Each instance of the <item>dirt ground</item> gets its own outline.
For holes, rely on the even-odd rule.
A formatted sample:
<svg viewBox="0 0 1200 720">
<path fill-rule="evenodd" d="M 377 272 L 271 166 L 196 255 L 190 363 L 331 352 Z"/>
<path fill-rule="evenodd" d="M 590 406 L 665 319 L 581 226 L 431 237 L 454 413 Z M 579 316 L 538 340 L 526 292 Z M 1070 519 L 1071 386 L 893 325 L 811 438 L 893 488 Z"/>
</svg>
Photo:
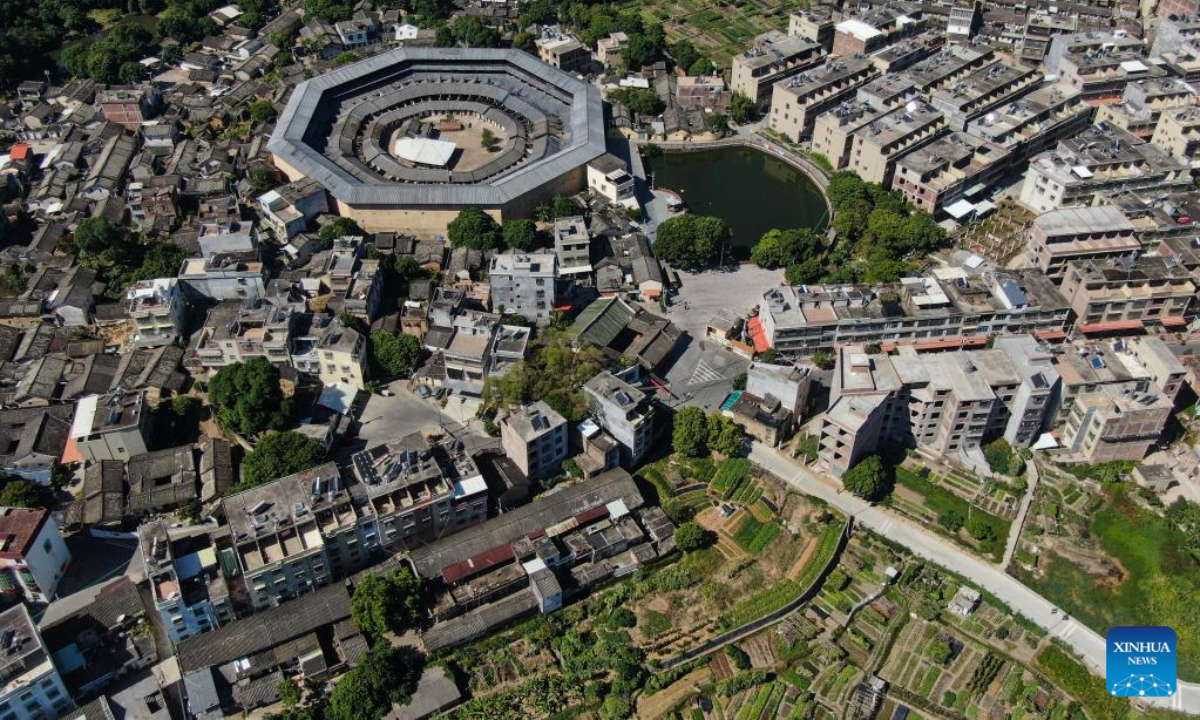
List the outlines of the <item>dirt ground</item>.
<svg viewBox="0 0 1200 720">
<path fill-rule="evenodd" d="M 456 143 L 459 153 L 453 164 L 454 171 L 470 171 L 490 162 L 508 141 L 503 129 L 485 122 L 477 116 L 465 115 L 454 118 L 463 124 L 463 130 L 438 131 L 437 139 Z M 482 145 L 482 133 L 485 128 L 489 128 L 496 139 L 495 152 L 485 149 Z M 446 118 L 439 115 L 429 117 L 429 122 L 434 125 Z"/>
<path fill-rule="evenodd" d="M 648 697 L 644 696 L 639 698 L 637 706 L 637 717 L 651 720 L 665 716 L 680 702 L 695 690 L 697 686 L 707 682 L 713 676 L 709 668 L 705 666 L 688 674 L 664 690 Z"/>
</svg>

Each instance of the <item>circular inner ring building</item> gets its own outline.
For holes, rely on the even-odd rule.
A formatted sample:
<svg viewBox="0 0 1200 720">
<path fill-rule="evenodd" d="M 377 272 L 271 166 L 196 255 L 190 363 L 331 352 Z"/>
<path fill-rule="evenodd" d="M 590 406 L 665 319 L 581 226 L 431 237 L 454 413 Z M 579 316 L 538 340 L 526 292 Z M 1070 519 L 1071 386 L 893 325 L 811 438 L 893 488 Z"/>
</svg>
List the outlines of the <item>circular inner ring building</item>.
<svg viewBox="0 0 1200 720">
<path fill-rule="evenodd" d="M 340 214 L 354 219 L 368 232 L 399 230 L 422 235 L 440 234 L 463 207 L 478 206 L 499 218 L 530 215 L 538 204 L 555 195 L 573 193 L 584 189 L 586 164 L 605 153 L 603 110 L 599 90 L 516 49 L 405 48 L 384 53 L 297 85 L 267 146 L 277 166 L 293 180 L 309 177 L 325 187 L 338 204 Z"/>
</svg>

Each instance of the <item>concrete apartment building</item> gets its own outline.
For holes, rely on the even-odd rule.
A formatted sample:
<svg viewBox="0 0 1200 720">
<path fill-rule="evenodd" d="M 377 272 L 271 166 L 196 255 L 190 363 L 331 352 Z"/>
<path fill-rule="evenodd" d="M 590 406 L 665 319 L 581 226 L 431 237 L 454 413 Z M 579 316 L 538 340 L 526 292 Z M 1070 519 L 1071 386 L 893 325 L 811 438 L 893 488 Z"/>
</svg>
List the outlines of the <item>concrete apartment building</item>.
<svg viewBox="0 0 1200 720">
<path fill-rule="evenodd" d="M 451 435 L 430 437 L 415 432 L 396 441 L 357 452 L 352 459 L 355 474 L 369 500 L 369 511 L 378 521 L 379 539 L 385 552 L 392 554 L 433 541 L 485 520 L 488 506 L 488 487 L 478 467 L 461 440 Z M 375 523 L 363 523 L 363 538 L 370 541 L 375 531 Z"/>
<path fill-rule="evenodd" d="M 1075 33 L 1079 27 L 1079 20 L 1077 16 L 1058 14 L 1036 13 L 1027 16 L 1026 22 L 1019 49 L 1019 60 L 1030 65 L 1040 65 L 1044 59 L 1054 36 Z"/>
<path fill-rule="evenodd" d="M 242 300 L 261 297 L 265 294 L 265 276 L 264 267 L 257 250 L 214 253 L 208 257 L 190 258 L 185 259 L 177 277 L 190 292 L 204 300 Z"/>
<path fill-rule="evenodd" d="M 336 385 L 349 386 L 357 390 L 365 389 L 368 369 L 367 337 L 352 327 L 348 327 L 335 317 L 325 314 L 304 316 L 298 325 L 292 341 L 290 364 L 297 370 L 317 377 L 320 383 L 326 387 Z"/>
<path fill-rule="evenodd" d="M 286 243 L 307 228 L 309 222 L 313 220 L 320 214 L 330 212 L 329 198 L 324 187 L 312 179 L 306 178 L 282 186 L 259 196 L 258 201 L 262 223 L 275 237 L 279 242 Z"/>
<path fill-rule="evenodd" d="M 772 129 L 796 143 L 810 137 L 817 117 L 842 101 L 859 87 L 879 74 L 865 57 L 844 59 L 833 59 L 821 66 L 795 75 L 774 85 L 769 116 L 769 124 Z"/>
<path fill-rule="evenodd" d="M 72 560 L 72 556 L 62 537 L 59 524 L 48 509 L 30 509 L 11 507 L 0 507 L 0 574 L 7 580 L 6 584 L 20 601 L 44 605 L 54 599 L 58 586 Z"/>
<path fill-rule="evenodd" d="M 835 23 L 832 55 L 847 57 L 857 54 L 869 54 L 916 35 L 924 31 L 928 25 L 919 8 L 911 10 L 903 10 L 892 7 L 879 7 Z"/>
<path fill-rule="evenodd" d="M 1168 109 L 1162 112 L 1154 129 L 1151 142 L 1171 156 L 1186 160 L 1193 169 L 1200 168 L 1200 106 L 1190 105 Z"/>
<path fill-rule="evenodd" d="M 1030 227 L 1026 250 L 1029 261 L 1048 276 L 1055 279 L 1062 278 L 1070 261 L 1123 257 L 1131 257 L 1140 251 L 1141 245 L 1134 225 L 1119 208 L 1111 205 L 1094 206 L 1066 207 L 1042 213 L 1034 221 Z"/>
<path fill-rule="evenodd" d="M 177 278 L 161 278 L 150 280 L 140 280 L 131 285 L 126 292 L 126 309 L 133 327 L 133 343 L 139 347 L 156 347 L 171 344 L 182 338 L 186 330 L 186 303 Z"/>
<path fill-rule="evenodd" d="M 988 335 L 1039 333 L 1062 338 L 1069 326 L 1070 311 L 1054 284 L 1037 271 L 970 274 L 959 268 L 946 268 L 926 277 L 907 278 L 894 285 L 873 287 L 859 286 L 807 286 L 803 288 L 783 286 L 766 291 L 761 299 L 757 318 L 768 345 L 782 353 L 811 354 L 819 350 L 828 351 L 846 344 L 914 345 L 919 351 L 984 346 Z"/>
<path fill-rule="evenodd" d="M 1034 212 L 1044 213 L 1057 208 L 1074 205 L 1090 205 L 1102 197 L 1128 192 L 1165 192 L 1190 186 L 1190 168 L 1187 163 L 1169 155 L 1160 148 L 1117 128 L 1104 124 L 1089 127 L 1075 136 L 1061 140 L 1054 150 L 1038 157 L 1030 163 L 1020 194 L 1020 202 Z"/>
<path fill-rule="evenodd" d="M 955 130 L 964 130 L 969 122 L 984 115 L 992 109 L 1034 88 L 1042 82 L 1041 74 L 1028 67 L 998 61 L 975 71 L 956 82 L 953 86 L 935 91 L 931 96 L 931 105 L 945 115 L 949 126 Z"/>
<path fill-rule="evenodd" d="M 979 197 L 1012 166 L 1013 157 L 1010 151 L 1003 146 L 965 132 L 952 132 L 904 156 L 897 161 L 891 187 L 903 193 L 908 200 L 923 211 L 936 216 L 945 210 L 958 218 L 956 205 L 964 198 Z"/>
<path fill-rule="evenodd" d="M 244 302 L 230 301 L 220 303 L 211 310 L 203 327 L 192 339 L 184 363 L 189 368 L 212 370 L 256 357 L 263 357 L 275 365 L 290 364 L 292 340 L 301 314 L 288 307 L 280 307 L 255 298 Z"/>
<path fill-rule="evenodd" d="M 905 71 L 904 75 L 913 82 L 919 92 L 929 94 L 942 90 L 951 88 L 960 81 L 976 71 L 989 65 L 994 61 L 995 53 L 990 47 L 969 45 L 951 45 L 943 48 L 935 54 L 917 63 Z"/>
<path fill-rule="evenodd" d="M 1122 34 L 1088 30 L 1081 32 L 1055 35 L 1052 39 L 1044 60 L 1044 65 L 1047 75 L 1056 76 L 1060 73 L 1063 60 L 1068 54 L 1086 54 L 1087 52 L 1104 50 L 1109 53 L 1141 52 L 1143 44 L 1141 39 Z"/>
<path fill-rule="evenodd" d="M 535 42 L 538 57 L 545 63 L 553 67 L 569 73 L 585 73 L 590 69 L 592 62 L 592 54 L 587 46 L 568 33 L 563 32 L 560 28 L 545 28 Z"/>
<path fill-rule="evenodd" d="M 488 278 L 491 289 L 491 305 L 496 312 L 521 315 L 539 326 L 547 326 L 557 300 L 558 264 L 556 255 L 551 252 L 539 252 L 535 253 L 511 251 L 494 255 L 490 266 Z"/>
<path fill-rule="evenodd" d="M 0 613 L 0 633 L 9 638 L 9 646 L 0 662 L 0 676 L 6 680 L 0 690 L 0 717 L 16 720 L 43 720 L 47 718 L 67 717 L 75 706 L 55 665 L 38 629 L 25 605 L 19 604 Z"/>
<path fill-rule="evenodd" d="M 833 17 L 833 7 L 817 5 L 810 8 L 789 14 L 788 35 L 802 37 L 820 44 L 826 52 L 832 51 L 835 29 L 835 23 Z"/>
<path fill-rule="evenodd" d="M 1195 89 L 1177 78 L 1155 78 L 1131 83 L 1126 86 L 1120 102 L 1100 105 L 1096 117 L 1096 123 L 1104 122 L 1142 138 L 1149 138 L 1153 133 L 1160 116 L 1164 110 L 1189 104 L 1195 100 Z"/>
<path fill-rule="evenodd" d="M 902 348 L 897 355 L 868 354 L 860 344 L 840 347 L 832 382 L 829 409 L 822 418 L 818 462 L 824 470 L 838 477 L 867 455 L 875 453 L 883 444 L 915 445 L 939 455 L 953 456 L 978 467 L 987 466 L 980 450 L 982 443 L 999 436 L 1022 448 L 1032 443 L 1047 424 L 1058 379 L 1047 353 L 1030 336 L 1017 336 L 991 350 L 919 354 L 912 348 Z"/>
<path fill-rule="evenodd" d="M 267 608 L 325 585 L 361 567 L 381 543 L 370 513 L 361 515 L 334 463 L 327 463 L 221 499 L 221 504 L 228 522 L 228 535 L 217 540 L 223 564 L 235 563 L 251 605 L 257 610 Z"/>
<path fill-rule="evenodd" d="M 600 197 L 615 205 L 630 207 L 638 207 L 635 188 L 635 181 L 623 160 L 611 154 L 605 154 L 588 163 L 586 172 L 588 189 Z"/>
<path fill-rule="evenodd" d="M 1056 145 L 1061 139 L 1073 136 L 1091 123 L 1092 109 L 1076 92 L 1068 92 L 1060 85 L 1047 85 L 1039 88 L 1021 97 L 999 106 L 967 123 L 967 132 L 1003 146 L 1011 150 L 1015 160 L 1023 160 Z"/>
<path fill-rule="evenodd" d="M 733 57 L 732 64 L 731 89 L 735 92 L 741 92 L 755 101 L 758 106 L 765 106 L 769 100 L 772 85 L 820 62 L 823 52 L 819 43 L 800 36 L 786 35 L 778 31 L 773 30 L 754 38 L 749 49 Z"/>
<path fill-rule="evenodd" d="M 600 38 L 597 42 L 596 60 L 606 68 L 610 67 L 620 60 L 622 52 L 628 45 L 629 39 L 626 33 L 618 31 L 611 33 L 606 38 Z"/>
<path fill-rule="evenodd" d="M 1142 460 L 1159 439 L 1173 410 L 1173 403 L 1150 387 L 1141 392 L 1104 385 L 1094 390 L 1084 392 L 1074 398 L 1062 430 L 1064 460 L 1097 463 L 1118 460 Z"/>
<path fill-rule="evenodd" d="M 1103 47 L 1087 50 L 1067 51 L 1060 60 L 1058 82 L 1071 89 L 1078 91 L 1086 101 L 1105 101 L 1120 98 L 1129 84 L 1140 81 L 1165 78 L 1167 74 L 1166 70 L 1146 60 L 1143 49 L 1139 47 L 1126 49 Z"/>
<path fill-rule="evenodd" d="M 902 75 L 883 75 L 859 87 L 853 99 L 847 100 L 818 116 L 814 124 L 812 140 L 812 151 L 825 155 L 835 169 L 845 168 L 849 161 L 854 133 L 866 126 L 877 117 L 893 108 L 901 106 L 917 96 L 917 90 L 912 81 Z"/>
<path fill-rule="evenodd" d="M 656 408 L 653 399 L 644 392 L 609 372 L 602 372 L 584 384 L 584 390 L 592 401 L 593 415 L 598 425 L 620 445 L 622 461 L 628 465 L 636 465 L 648 452 L 655 433 Z"/>
<path fill-rule="evenodd" d="M 217 552 L 208 535 L 198 535 L 172 540 L 165 520 L 159 519 L 142 524 L 138 529 L 139 543 L 153 602 L 172 645 L 176 645 L 183 639 L 206 632 L 236 619 L 225 578 L 219 567 Z"/>
<path fill-rule="evenodd" d="M 1063 277 L 1061 291 L 1078 318 L 1077 329 L 1085 333 L 1141 329 L 1149 325 L 1169 331 L 1177 331 L 1186 327 L 1195 313 L 1193 304 L 1197 289 L 1196 277 L 1177 264 L 1157 255 L 1104 261 L 1086 260 L 1069 262 Z"/>
<path fill-rule="evenodd" d="M 148 452 L 151 420 L 150 408 L 146 402 L 146 391 L 124 392 L 119 390 L 103 395 L 90 395 L 79 399 L 76 403 L 71 435 L 77 449 L 84 460 L 92 461 L 111 460 L 127 461 L 131 457 Z"/>
<path fill-rule="evenodd" d="M 590 250 L 591 246 L 591 238 L 584 218 L 578 215 L 556 219 L 553 227 L 554 245 L 560 276 L 569 278 L 582 279 L 590 276 L 592 270 Z"/>
<path fill-rule="evenodd" d="M 946 27 L 947 40 L 954 44 L 961 44 L 970 42 L 979 32 L 981 28 L 984 14 L 981 0 L 967 0 L 967 2 L 956 2 L 949 10 Z"/>
<path fill-rule="evenodd" d="M 530 405 L 521 407 L 503 418 L 500 423 L 501 443 L 506 455 L 528 479 L 552 476 L 557 473 L 568 452 L 567 421 L 556 411 L 542 400 Z"/>
<path fill-rule="evenodd" d="M 902 155 L 934 140 L 944 132 L 946 124 L 945 115 L 922 100 L 914 98 L 904 105 L 885 112 L 851 133 L 851 146 L 847 168 L 856 173 L 866 181 L 879 183 L 886 186 L 890 183 L 897 159 Z"/>
</svg>

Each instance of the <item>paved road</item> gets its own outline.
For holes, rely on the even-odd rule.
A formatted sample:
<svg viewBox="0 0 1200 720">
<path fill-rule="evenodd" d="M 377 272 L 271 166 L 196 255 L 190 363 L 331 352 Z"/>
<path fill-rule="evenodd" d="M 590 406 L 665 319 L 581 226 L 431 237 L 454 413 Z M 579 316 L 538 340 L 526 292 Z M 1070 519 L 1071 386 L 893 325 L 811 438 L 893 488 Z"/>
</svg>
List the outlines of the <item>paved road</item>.
<svg viewBox="0 0 1200 720">
<path fill-rule="evenodd" d="M 754 442 L 750 459 L 802 492 L 819 498 L 855 518 L 856 522 L 906 547 L 914 553 L 967 578 L 1072 647 L 1102 677 L 1105 665 L 1105 642 L 1100 635 L 1073 619 L 1064 621 L 1061 614 L 1053 614 L 1054 605 L 997 567 L 887 510 L 869 504 L 848 493 L 838 493 L 840 487 L 834 481 L 799 465 L 775 449 Z M 1194 714 L 1200 714 L 1200 684 L 1180 683 L 1180 691 L 1170 698 L 1144 698 L 1144 702 Z"/>
</svg>

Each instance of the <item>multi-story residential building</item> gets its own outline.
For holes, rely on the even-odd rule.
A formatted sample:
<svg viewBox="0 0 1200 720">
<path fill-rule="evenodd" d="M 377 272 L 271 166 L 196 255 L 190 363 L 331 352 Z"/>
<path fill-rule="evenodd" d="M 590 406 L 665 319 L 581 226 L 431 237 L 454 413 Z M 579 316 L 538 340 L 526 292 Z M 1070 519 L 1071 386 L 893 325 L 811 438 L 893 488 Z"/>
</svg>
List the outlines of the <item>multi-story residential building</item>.
<svg viewBox="0 0 1200 720">
<path fill-rule="evenodd" d="M 557 27 L 545 27 L 535 42 L 537 56 L 545 63 L 564 72 L 577 73 L 585 73 L 590 69 L 592 62 L 592 55 L 589 49 L 573 36 Z"/>
<path fill-rule="evenodd" d="M 940 455 L 955 457 L 982 468 L 986 465 L 979 448 L 988 439 L 1003 436 L 1016 446 L 1026 446 L 1035 441 L 1050 417 L 1058 379 L 1047 353 L 1029 336 L 1006 338 L 996 349 L 920 354 L 910 347 L 902 348 L 897 355 L 870 354 L 860 345 L 841 346 L 832 381 L 829 410 L 822 416 L 818 463 L 836 477 L 885 444 L 914 445 Z"/>
<path fill-rule="evenodd" d="M 626 33 L 618 31 L 611 33 L 606 37 L 598 40 L 597 45 L 596 60 L 606 68 L 610 67 L 621 59 L 621 54 L 628 45 L 629 39 Z"/>
<path fill-rule="evenodd" d="M 326 386 L 337 385 L 350 386 L 357 390 L 365 389 L 368 363 L 367 352 L 367 337 L 353 328 L 345 326 L 340 320 L 327 314 L 307 316 L 307 322 L 300 321 L 292 342 L 290 363 L 298 371 L 317 376 L 321 384 Z"/>
<path fill-rule="evenodd" d="M 219 301 L 259 298 L 265 296 L 265 283 L 264 266 L 256 249 L 251 251 L 229 252 L 217 252 L 207 257 L 185 259 L 177 278 L 201 298 Z"/>
<path fill-rule="evenodd" d="M 970 42 L 978 33 L 983 23 L 983 9 L 981 0 L 968 0 L 964 2 L 957 2 L 950 8 L 947 20 L 946 32 L 949 42 L 960 44 Z"/>
<path fill-rule="evenodd" d="M 1020 202 L 1037 213 L 1044 213 L 1060 207 L 1074 205 L 1090 205 L 1101 198 L 1124 192 L 1162 192 L 1190 186 L 1190 167 L 1184 161 L 1170 156 L 1160 148 L 1108 124 L 1090 126 L 1077 135 L 1060 141 L 1055 150 L 1037 157 L 1029 166 L 1020 195 Z"/>
<path fill-rule="evenodd" d="M 1143 44 L 1139 38 L 1130 37 L 1123 33 L 1098 32 L 1089 30 L 1083 32 L 1055 35 L 1052 39 L 1043 64 L 1047 75 L 1056 76 L 1060 74 L 1062 61 L 1069 54 L 1083 55 L 1092 51 L 1103 51 L 1110 53 L 1138 52 L 1142 50 Z"/>
<path fill-rule="evenodd" d="M 741 92 L 763 107 L 769 100 L 771 88 L 773 84 L 818 63 L 822 56 L 822 49 L 819 43 L 800 36 L 791 36 L 772 30 L 753 39 L 751 48 L 733 57 L 731 88 L 734 92 Z"/>
<path fill-rule="evenodd" d="M 631 465 L 637 464 L 649 451 L 655 432 L 656 410 L 653 399 L 641 390 L 634 387 L 624 380 L 609 372 L 603 372 L 588 381 L 583 388 L 592 401 L 593 413 L 597 423 L 604 430 L 621 446 L 621 455 L 624 462 Z"/>
<path fill-rule="evenodd" d="M 349 50 L 365 47 L 369 42 L 376 29 L 375 24 L 368 20 L 356 18 L 335 23 L 334 28 L 342 46 Z"/>
<path fill-rule="evenodd" d="M 134 329 L 133 342 L 140 347 L 154 347 L 171 344 L 183 337 L 186 332 L 186 303 L 178 281 L 175 277 L 149 280 L 141 280 L 130 286 L 126 293 L 126 309 Z"/>
<path fill-rule="evenodd" d="M 1064 459 L 1095 463 L 1119 460 L 1142 460 L 1159 439 L 1174 409 L 1170 400 L 1149 386 L 1143 391 L 1120 389 L 1111 385 L 1102 385 L 1094 390 L 1084 391 L 1074 398 L 1062 429 Z"/>
<path fill-rule="evenodd" d="M 624 161 L 611 154 L 605 154 L 588 163 L 587 168 L 587 186 L 594 193 L 615 205 L 637 207 L 635 182 Z"/>
<path fill-rule="evenodd" d="M 280 242 L 287 242 L 307 228 L 309 222 L 319 215 L 330 211 L 328 196 L 323 186 L 314 180 L 306 178 L 269 191 L 258 198 L 263 225 L 268 228 Z"/>
<path fill-rule="evenodd" d="M 0 536 L 3 540 L 0 546 L 0 572 L 6 579 L 4 593 L 18 596 L 22 602 L 45 604 L 54 598 L 58 585 L 72 560 L 72 556 L 60 533 L 59 525 L 48 509 L 31 509 L 11 507 L 0 507 Z"/>
<path fill-rule="evenodd" d="M 96 101 L 100 108 L 101 112 L 108 121 L 121 125 L 131 131 L 137 131 L 143 122 L 153 117 L 155 106 L 159 98 L 156 92 L 150 85 L 135 87 L 114 87 L 97 93 Z"/>
<path fill-rule="evenodd" d="M 1074 33 L 1079 29 L 1079 18 L 1073 15 L 1040 13 L 1027 15 L 1026 23 L 1019 50 L 1019 59 L 1023 62 L 1035 66 L 1041 64 L 1055 35 Z"/>
<path fill-rule="evenodd" d="M 222 563 L 235 565 L 253 607 L 260 610 L 318 588 L 361 568 L 378 549 L 380 543 L 373 515 L 353 502 L 334 462 L 321 465 L 224 498 L 221 504 L 228 523 L 229 535 L 219 539 L 219 555 L 227 559 Z"/>
<path fill-rule="evenodd" d="M 19 604 L 0 613 L 0 634 L 7 639 L 4 657 L 0 661 L 0 678 L 4 679 L 0 691 L 0 717 L 16 720 L 42 720 L 46 718 L 66 717 L 75 706 L 55 665 L 38 629 L 25 605 Z"/>
<path fill-rule="evenodd" d="M 796 74 L 774 85 L 769 116 L 769 127 L 796 143 L 809 138 L 817 117 L 842 101 L 859 87 L 875 77 L 878 73 L 866 58 L 843 59 L 834 59 L 819 67 Z"/>
<path fill-rule="evenodd" d="M 290 364 L 292 341 L 300 314 L 291 308 L 277 306 L 254 298 L 243 303 L 232 301 L 223 302 L 212 308 L 202 329 L 194 335 L 185 358 L 185 366 L 197 370 L 212 370 L 256 357 L 264 357 L 275 365 Z"/>
<path fill-rule="evenodd" d="M 228 587 L 218 564 L 217 552 L 208 534 L 190 535 L 174 540 L 170 537 L 166 521 L 161 518 L 142 524 L 138 530 L 140 548 L 154 605 L 172 644 L 178 644 L 182 639 L 203 633 L 235 619 Z"/>
<path fill-rule="evenodd" d="M 801 11 L 790 13 L 789 19 L 788 35 L 802 37 L 820 44 L 827 53 L 832 50 L 835 30 L 835 23 L 833 17 L 833 7 L 817 5 Z"/>
<path fill-rule="evenodd" d="M 1140 81 L 1166 77 L 1167 71 L 1147 61 L 1140 47 L 1126 49 L 1102 47 L 1098 48 L 1067 51 L 1060 60 L 1058 82 L 1073 90 L 1078 91 L 1085 100 L 1105 101 L 1121 97 L 1127 85 Z"/>
<path fill-rule="evenodd" d="M 1121 102 L 1100 105 L 1095 121 L 1107 123 L 1142 138 L 1150 138 L 1162 112 L 1167 109 L 1193 103 L 1195 92 L 1188 84 L 1176 78 L 1155 78 L 1126 85 Z"/>
<path fill-rule="evenodd" d="M 1151 51 L 1151 57 L 1158 57 L 1166 53 L 1178 52 L 1188 46 L 1200 42 L 1200 14 L 1193 10 L 1192 12 L 1172 13 L 1165 15 L 1159 15 L 1159 20 L 1155 29 L 1154 40 Z"/>
<path fill-rule="evenodd" d="M 71 434 L 77 450 L 84 459 L 89 461 L 116 460 L 126 461 L 133 456 L 147 453 L 151 427 L 151 413 L 145 399 L 146 391 L 128 392 L 117 390 L 102 396 L 93 394 L 77 400 Z"/>
<path fill-rule="evenodd" d="M 928 94 L 950 88 L 975 71 L 992 63 L 996 53 L 991 48 L 984 46 L 960 45 L 949 45 L 930 57 L 919 62 L 906 70 L 903 74 L 911 80 L 919 92 Z"/>
<path fill-rule="evenodd" d="M 942 113 L 920 99 L 909 100 L 904 106 L 885 112 L 851 133 L 851 146 L 847 168 L 856 173 L 866 181 L 888 185 L 891 180 L 897 159 L 906 153 L 933 141 L 945 131 L 946 118 Z"/>
<path fill-rule="evenodd" d="M 936 216 L 944 210 L 960 218 L 958 203 L 964 198 L 975 197 L 984 192 L 1012 166 L 1012 155 L 1007 148 L 965 132 L 952 132 L 900 158 L 892 180 L 892 188 L 900 190 L 908 200 L 925 212 Z"/>
<path fill-rule="evenodd" d="M 922 32 L 928 26 L 920 10 L 906 10 L 885 6 L 872 9 L 836 23 L 831 54 L 842 57 L 847 57 L 857 54 L 869 54 Z"/>
<path fill-rule="evenodd" d="M 1171 108 L 1162 112 L 1154 129 L 1151 142 L 1173 157 L 1187 161 L 1193 169 L 1200 168 L 1200 106 L 1190 105 L 1182 107 Z"/>
<path fill-rule="evenodd" d="M 1015 160 L 1023 160 L 1057 144 L 1061 139 L 1073 136 L 1091 123 L 1092 109 L 1077 93 L 1068 91 L 1059 85 L 1048 85 L 993 109 L 967 123 L 967 132 L 1011 149 Z"/>
<path fill-rule="evenodd" d="M 1134 225 L 1119 208 L 1110 204 L 1086 207 L 1067 207 L 1043 213 L 1036 218 L 1030 228 L 1026 252 L 1031 263 L 1052 278 L 1058 279 L 1064 276 L 1069 261 L 1121 257 L 1131 257 L 1142 248 Z"/>
<path fill-rule="evenodd" d="M 541 478 L 556 474 L 568 453 L 567 422 L 560 414 L 543 401 L 518 408 L 500 421 L 501 443 L 506 455 L 521 471 L 528 478 Z"/>
<path fill-rule="evenodd" d="M 499 316 L 492 314 L 468 310 L 455 317 L 451 324 L 451 337 L 442 354 L 444 367 L 443 386 L 454 392 L 478 396 L 483 392 L 484 382 L 492 367 L 494 344 L 499 326 Z"/>
<path fill-rule="evenodd" d="M 1063 277 L 1061 290 L 1079 319 L 1077 329 L 1085 333 L 1138 329 L 1151 325 L 1173 330 L 1186 327 L 1194 312 L 1192 305 L 1197 289 L 1196 279 L 1190 272 L 1165 258 L 1156 256 L 1103 261 L 1085 260 L 1069 262 Z"/>
<path fill-rule="evenodd" d="M 998 61 L 973 72 L 957 81 L 952 87 L 937 90 L 931 97 L 931 105 L 946 116 L 948 125 L 954 130 L 964 130 L 970 121 L 985 115 L 992 109 L 1036 87 L 1042 80 L 1041 74 L 1024 66 Z"/>
<path fill-rule="evenodd" d="M 448 435 L 432 440 L 421 433 L 415 433 L 399 440 L 359 452 L 352 457 L 355 474 L 362 485 L 379 528 L 380 540 L 385 551 L 392 553 L 434 541 L 482 521 L 487 517 L 488 495 L 487 485 L 477 465 L 458 438 Z"/>
<path fill-rule="evenodd" d="M 560 276 L 579 280 L 590 276 L 592 269 L 590 252 L 591 240 L 584 218 L 580 215 L 555 219 L 553 231 L 555 252 L 557 259 Z"/>
<path fill-rule="evenodd" d="M 877 78 L 858 88 L 854 98 L 843 102 L 817 117 L 814 126 L 812 141 L 812 151 L 825 155 L 834 168 L 841 169 L 849 163 L 853 137 L 856 132 L 890 109 L 900 106 L 918 95 L 913 81 L 902 75 L 888 74 Z"/>
<path fill-rule="evenodd" d="M 1069 325 L 1070 310 L 1051 281 L 1038 271 L 970 275 L 958 268 L 948 268 L 928 277 L 905 278 L 899 284 L 878 287 L 840 286 L 777 287 L 765 292 L 760 303 L 758 316 L 751 321 L 751 332 L 762 332 L 764 341 L 782 354 L 809 354 L 851 343 L 890 345 L 913 344 L 918 350 L 984 346 L 991 334 L 1040 333 L 1062 337 Z"/>
<path fill-rule="evenodd" d="M 548 325 L 557 300 L 558 267 L 556 254 L 548 252 L 537 252 L 533 253 L 513 251 L 494 255 L 491 262 L 488 278 L 491 289 L 492 306 L 496 312 L 520 315 L 540 326 Z"/>
<path fill-rule="evenodd" d="M 208 258 L 220 253 L 231 253 L 240 254 L 258 250 L 258 235 L 254 224 L 235 217 L 213 217 L 202 223 L 199 228 L 197 239 L 202 257 Z"/>
</svg>

